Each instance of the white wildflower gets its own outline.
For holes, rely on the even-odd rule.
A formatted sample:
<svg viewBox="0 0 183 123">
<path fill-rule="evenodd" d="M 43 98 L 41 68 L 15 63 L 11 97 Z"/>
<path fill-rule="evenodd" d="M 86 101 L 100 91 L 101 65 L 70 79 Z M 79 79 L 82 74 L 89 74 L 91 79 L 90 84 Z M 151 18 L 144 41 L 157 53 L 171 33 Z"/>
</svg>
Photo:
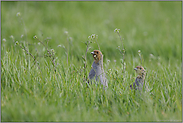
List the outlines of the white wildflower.
<svg viewBox="0 0 183 123">
<path fill-rule="evenodd" d="M 69 37 L 69 40 L 72 41 L 72 37 Z"/>
<path fill-rule="evenodd" d="M 36 39 L 37 39 L 37 38 L 36 34 L 33 38 Z"/>
<path fill-rule="evenodd" d="M 150 57 L 153 57 L 155 55 L 151 54 L 150 53 Z"/>
<path fill-rule="evenodd" d="M 54 49 L 51 49 L 52 52 L 54 52 Z"/>
<path fill-rule="evenodd" d="M 119 30 L 121 30 L 116 28 L 114 31 L 114 32 L 118 32 L 119 34 Z"/>
<path fill-rule="evenodd" d="M 1 40 L 4 42 L 6 42 L 6 39 L 4 38 Z"/>
<path fill-rule="evenodd" d="M 22 39 L 24 35 L 22 33 L 21 37 Z"/>
<path fill-rule="evenodd" d="M 68 35 L 68 31 L 63 32 L 67 35 Z"/>
<path fill-rule="evenodd" d="M 12 39 L 14 39 L 14 36 L 12 35 L 9 37 Z"/>
<path fill-rule="evenodd" d="M 95 33 L 94 35 L 93 33 L 91 36 L 92 39 L 95 39 L 96 37 Z"/>
<path fill-rule="evenodd" d="M 20 43 L 17 41 L 16 40 L 15 45 L 18 45 Z"/>
<path fill-rule="evenodd" d="M 62 47 L 62 45 L 58 45 L 57 47 Z"/>
<path fill-rule="evenodd" d="M 16 16 L 21 16 L 21 13 L 19 12 L 17 12 Z"/>
</svg>

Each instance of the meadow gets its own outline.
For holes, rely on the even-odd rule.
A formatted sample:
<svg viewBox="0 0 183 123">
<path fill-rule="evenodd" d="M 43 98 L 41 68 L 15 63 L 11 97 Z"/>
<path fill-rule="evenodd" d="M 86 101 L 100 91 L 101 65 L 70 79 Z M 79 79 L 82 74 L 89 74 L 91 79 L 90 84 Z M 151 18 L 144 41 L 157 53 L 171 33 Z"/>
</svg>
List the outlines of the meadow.
<svg viewBox="0 0 183 123">
<path fill-rule="evenodd" d="M 182 19 L 182 1 L 150 2 L 124 2 L 126 1 L 91 2 L 87 1 L 79 2 L 54 1 L 56 2 L 16 1 L 12 2 L 8 1 L 1 1 L 1 122 L 8 122 L 14 121 L 19 122 L 24 121 L 35 122 L 61 122 L 65 121 L 104 122 L 126 122 L 149 121 L 153 122 L 160 121 L 171 121 L 182 122 Z M 93 50 L 100 49 L 104 56 L 104 69 L 106 73 L 109 87 L 105 92 L 100 85 L 88 85 L 85 83 L 93 61 L 92 55 L 90 54 Z M 150 91 L 143 90 L 140 94 L 133 90 L 129 90 L 129 85 L 135 81 L 136 76 L 134 67 L 141 65 L 145 68 L 147 73 L 145 81 Z"/>
</svg>

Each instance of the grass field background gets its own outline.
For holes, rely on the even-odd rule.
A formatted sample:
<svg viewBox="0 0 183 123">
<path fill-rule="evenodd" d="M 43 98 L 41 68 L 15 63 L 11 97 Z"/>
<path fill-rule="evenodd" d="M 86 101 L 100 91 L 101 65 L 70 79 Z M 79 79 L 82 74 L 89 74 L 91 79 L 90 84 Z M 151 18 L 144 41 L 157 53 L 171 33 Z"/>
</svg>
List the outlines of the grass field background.
<svg viewBox="0 0 183 123">
<path fill-rule="evenodd" d="M 126 2 L 122 1 L 116 2 L 58 2 L 8 2 L 2 1 L 1 4 L 1 121 L 93 121 L 118 121 L 122 122 L 127 121 L 182 121 L 182 27 L 182 2 Z M 108 91 L 103 91 L 102 86 L 92 85 L 88 88 L 83 81 L 85 76 L 88 76 L 93 60 L 90 52 L 99 48 L 95 40 L 89 45 L 90 48 L 87 53 L 86 72 L 84 72 L 84 62 L 82 57 L 85 56 L 86 48 L 85 42 L 92 39 L 87 38 L 93 34 L 98 35 L 97 41 L 104 56 L 104 67 L 109 83 Z M 147 70 L 146 81 L 150 92 L 142 92 L 141 95 L 133 91 L 129 90 L 129 85 L 135 81 L 136 75 L 134 69 L 136 66 L 141 65 L 141 61 L 138 53 L 139 49 L 141 52 L 142 62 L 142 66 Z M 122 43 L 117 33 L 113 31 L 117 28 L 119 28 L 125 50 L 125 72 L 123 72 L 122 56 L 117 48 L 122 49 Z M 53 62 L 46 54 L 48 55 L 46 48 L 50 51 L 54 51 L 56 69 L 55 73 Z M 25 47 L 27 51 L 35 57 L 38 64 L 35 63 L 33 58 L 23 50 L 20 46 Z M 46 46 L 45 48 L 38 40 L 42 41 Z M 65 46 L 66 50 L 62 47 L 59 45 Z"/>
</svg>

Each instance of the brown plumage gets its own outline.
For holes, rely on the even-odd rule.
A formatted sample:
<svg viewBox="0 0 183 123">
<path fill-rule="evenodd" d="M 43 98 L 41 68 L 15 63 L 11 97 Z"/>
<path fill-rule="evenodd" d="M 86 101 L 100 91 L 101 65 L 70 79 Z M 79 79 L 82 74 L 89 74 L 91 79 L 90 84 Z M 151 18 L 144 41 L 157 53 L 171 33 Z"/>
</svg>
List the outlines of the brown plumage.
<svg viewBox="0 0 183 123">
<path fill-rule="evenodd" d="M 91 72 L 90 70 L 89 76 L 89 80 L 91 81 L 95 78 L 96 81 L 100 81 L 101 84 L 105 86 L 103 87 L 108 87 L 107 78 L 106 80 L 105 73 L 103 67 L 103 57 L 102 53 L 98 50 L 94 50 L 94 51 L 90 53 L 93 55 L 94 61 L 92 65 Z"/>
<path fill-rule="evenodd" d="M 142 66 L 138 66 L 134 69 L 138 75 L 136 78 L 134 83 L 132 84 L 134 85 L 130 85 L 130 88 L 133 89 L 138 90 L 142 90 L 143 86 L 145 83 L 144 82 L 146 73 L 144 68 Z"/>
</svg>

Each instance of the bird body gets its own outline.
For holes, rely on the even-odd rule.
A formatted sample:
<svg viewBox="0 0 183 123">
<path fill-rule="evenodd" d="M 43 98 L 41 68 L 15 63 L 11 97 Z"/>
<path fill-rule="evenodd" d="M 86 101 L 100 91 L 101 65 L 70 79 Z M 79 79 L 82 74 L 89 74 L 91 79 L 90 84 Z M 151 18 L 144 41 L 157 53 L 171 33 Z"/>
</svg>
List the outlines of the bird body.
<svg viewBox="0 0 183 123">
<path fill-rule="evenodd" d="M 96 81 L 100 81 L 101 84 L 105 86 L 103 87 L 108 87 L 108 83 L 106 77 L 105 78 L 105 73 L 103 67 L 103 57 L 102 53 L 98 50 L 94 50 L 94 51 L 90 53 L 93 55 L 94 61 L 92 65 L 92 67 L 89 74 L 89 79 L 91 82 L 94 78 L 95 80 Z"/>
<path fill-rule="evenodd" d="M 130 87 L 132 89 L 138 90 L 142 90 L 143 86 L 145 83 L 144 82 L 146 73 L 144 68 L 142 66 L 138 66 L 134 69 L 138 75 L 135 80 L 135 81 L 132 86 L 131 84 Z"/>
</svg>

